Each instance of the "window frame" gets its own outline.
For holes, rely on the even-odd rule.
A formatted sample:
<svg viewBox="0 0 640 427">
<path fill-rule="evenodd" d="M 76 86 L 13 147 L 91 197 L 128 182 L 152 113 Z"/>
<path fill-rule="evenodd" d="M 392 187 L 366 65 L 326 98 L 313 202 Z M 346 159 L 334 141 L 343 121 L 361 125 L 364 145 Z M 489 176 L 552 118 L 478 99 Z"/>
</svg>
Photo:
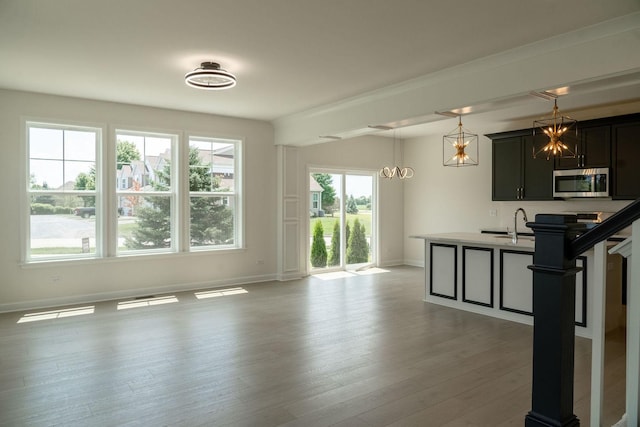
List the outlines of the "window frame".
<svg viewBox="0 0 640 427">
<path fill-rule="evenodd" d="M 243 208 L 244 202 L 243 193 L 243 142 L 241 138 L 198 133 L 186 133 L 185 138 L 185 144 L 181 144 L 182 152 L 182 169 L 186 175 L 183 181 L 185 191 L 182 205 L 185 209 L 183 225 L 184 225 L 182 242 L 185 251 L 193 252 L 238 250 L 244 248 L 244 212 Z M 192 140 L 224 143 L 233 145 L 234 149 L 233 161 L 234 189 L 230 192 L 191 192 L 189 188 L 189 175 L 190 171 L 189 154 Z M 227 197 L 227 206 L 231 197 L 233 201 L 232 211 L 233 215 L 233 244 L 227 245 L 213 245 L 191 246 L 191 223 L 190 219 L 191 197 L 199 195 L 205 197 Z"/>
<path fill-rule="evenodd" d="M 21 257 L 24 263 L 38 263 L 43 262 L 96 259 L 104 257 L 105 238 L 103 231 L 104 217 L 95 215 L 95 252 L 91 252 L 75 254 L 53 254 L 33 257 L 32 250 L 31 204 L 32 197 L 36 195 L 69 196 L 90 196 L 95 197 L 95 208 L 98 213 L 102 207 L 103 181 L 102 170 L 105 128 L 102 124 L 52 120 L 27 117 L 22 117 L 21 122 L 23 147 L 21 154 L 22 160 L 21 177 L 23 181 L 21 195 L 21 207 L 22 213 L 20 223 L 20 227 L 22 231 Z M 79 131 L 95 133 L 94 148 L 95 190 L 44 190 L 32 190 L 31 185 L 31 138 L 30 130 L 35 128 L 58 130 L 63 132 L 70 131 Z M 51 159 L 66 162 L 64 150 L 64 136 L 62 159 Z M 65 177 L 63 172 L 63 182 Z"/>
<path fill-rule="evenodd" d="M 178 132 L 133 129 L 129 127 L 116 127 L 112 134 L 110 151 L 114 159 L 106 167 L 112 172 L 110 189 L 108 193 L 113 199 L 113 203 L 108 204 L 115 206 L 110 212 L 117 212 L 119 207 L 118 197 L 130 195 L 136 197 L 143 197 L 164 196 L 169 198 L 170 208 L 170 233 L 171 245 L 166 248 L 118 250 L 118 225 L 117 216 L 111 215 L 114 233 L 110 236 L 110 252 L 117 258 L 142 255 L 175 253 L 180 250 L 180 208 L 178 203 L 181 183 L 179 155 L 180 133 Z M 168 191 L 118 191 L 117 162 L 117 143 L 119 134 L 148 138 L 166 138 L 170 140 L 170 159 L 171 165 L 170 178 L 171 186 Z M 147 153 L 141 153 L 144 159 Z"/>
<path fill-rule="evenodd" d="M 20 193 L 22 213 L 20 219 L 21 237 L 21 264 L 32 265 L 45 262 L 96 262 L 142 256 L 174 256 L 178 254 L 186 255 L 207 252 L 227 252 L 245 249 L 244 174 L 243 137 L 216 134 L 196 133 L 135 126 L 120 126 L 68 120 L 22 117 L 21 138 L 24 142 L 21 152 L 21 175 L 24 182 Z M 67 130 L 87 130 L 96 133 L 95 159 L 96 190 L 75 190 L 60 192 L 61 195 L 90 194 L 96 198 L 96 244 L 94 253 L 69 254 L 31 257 L 31 231 L 30 204 L 32 193 L 30 186 L 30 159 L 29 132 L 30 127 L 37 127 Z M 171 137 L 171 176 L 172 190 L 170 194 L 172 210 L 171 227 L 171 248 L 118 251 L 118 215 L 110 212 L 118 212 L 118 197 L 124 193 L 118 191 L 117 160 L 117 138 L 119 134 Z M 232 192 L 207 192 L 202 195 L 229 196 L 233 201 L 233 244 L 224 245 L 190 246 L 190 224 L 189 157 L 189 143 L 192 138 L 230 143 L 234 146 L 234 188 Z M 138 196 L 152 196 L 153 192 L 138 192 Z"/>
</svg>

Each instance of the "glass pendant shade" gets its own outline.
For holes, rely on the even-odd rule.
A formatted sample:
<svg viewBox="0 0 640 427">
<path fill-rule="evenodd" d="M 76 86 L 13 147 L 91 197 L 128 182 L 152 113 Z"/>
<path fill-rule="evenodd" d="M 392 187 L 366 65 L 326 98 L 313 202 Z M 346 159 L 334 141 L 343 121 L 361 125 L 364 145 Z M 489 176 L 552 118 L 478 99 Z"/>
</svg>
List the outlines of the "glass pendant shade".
<svg viewBox="0 0 640 427">
<path fill-rule="evenodd" d="M 474 166 L 478 166 L 478 135 L 465 130 L 462 125 L 460 115 L 458 127 L 448 134 L 443 136 L 443 165 L 451 167 Z"/>
<path fill-rule="evenodd" d="M 569 144 L 570 135 L 577 137 L 577 121 L 567 116 L 561 115 L 557 106 L 557 100 L 554 100 L 554 106 L 551 118 L 533 121 L 533 136 L 542 135 L 546 135 L 545 141 L 542 145 L 534 146 L 533 158 L 543 157 L 548 160 L 554 157 L 564 158 L 568 157 L 571 158 L 576 157 L 575 149 L 572 149 L 570 142 Z"/>
</svg>

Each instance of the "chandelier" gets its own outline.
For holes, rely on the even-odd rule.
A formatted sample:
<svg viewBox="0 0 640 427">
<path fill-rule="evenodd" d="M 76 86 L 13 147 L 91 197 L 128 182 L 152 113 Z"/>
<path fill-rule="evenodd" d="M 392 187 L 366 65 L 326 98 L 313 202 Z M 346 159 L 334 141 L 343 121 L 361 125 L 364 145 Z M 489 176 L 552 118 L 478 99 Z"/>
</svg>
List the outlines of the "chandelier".
<svg viewBox="0 0 640 427">
<path fill-rule="evenodd" d="M 443 165 L 452 167 L 473 166 L 478 166 L 478 135 L 467 131 L 463 128 L 460 114 L 458 126 L 448 134 L 443 136 Z"/>
<path fill-rule="evenodd" d="M 535 158 L 542 153 L 548 161 L 552 157 L 576 157 L 575 151 L 571 150 L 567 144 L 563 140 L 568 131 L 575 128 L 575 134 L 577 137 L 577 121 L 566 116 L 560 114 L 557 104 L 557 99 L 554 99 L 554 106 L 551 118 L 533 121 L 533 136 L 545 134 L 549 140 L 541 147 L 537 149 L 534 147 L 533 157 Z"/>
<path fill-rule="evenodd" d="M 200 67 L 190 72 L 185 75 L 185 83 L 190 86 L 196 88 L 208 90 L 221 90 L 231 88 L 236 85 L 236 77 L 232 74 L 225 70 L 220 68 L 220 64 L 213 62 L 202 62 Z"/>
<path fill-rule="evenodd" d="M 396 158 L 396 147 L 397 143 L 395 131 L 394 129 L 394 133 L 393 156 L 393 164 L 396 166 L 385 166 L 379 170 L 379 176 L 382 178 L 388 179 L 390 180 L 396 177 L 400 179 L 411 179 L 414 175 L 414 169 L 410 167 L 401 167 L 396 165 L 395 156 Z M 375 128 L 383 128 L 379 126 Z"/>
</svg>

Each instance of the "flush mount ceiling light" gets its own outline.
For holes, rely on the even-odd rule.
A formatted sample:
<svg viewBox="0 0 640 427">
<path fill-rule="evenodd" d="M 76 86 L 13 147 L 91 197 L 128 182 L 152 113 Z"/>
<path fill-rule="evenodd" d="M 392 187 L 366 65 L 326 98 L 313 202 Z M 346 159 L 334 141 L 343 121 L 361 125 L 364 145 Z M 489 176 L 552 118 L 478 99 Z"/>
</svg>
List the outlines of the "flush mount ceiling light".
<svg viewBox="0 0 640 427">
<path fill-rule="evenodd" d="M 190 72 L 185 75 L 185 83 L 190 86 L 196 88 L 208 90 L 220 90 L 232 88 L 236 85 L 236 79 L 234 75 L 225 70 L 220 68 L 220 64 L 213 62 L 202 62 L 200 67 Z"/>
<path fill-rule="evenodd" d="M 557 104 L 557 99 L 554 99 L 554 106 L 551 118 L 533 121 L 533 136 L 544 134 L 549 138 L 547 142 L 539 148 L 535 148 L 535 142 L 534 140 L 533 157 L 535 158 L 542 153 L 548 161 L 552 157 L 576 157 L 576 155 L 563 140 L 569 130 L 574 129 L 577 138 L 577 121 L 566 116 L 560 114 Z"/>
<path fill-rule="evenodd" d="M 458 115 L 459 123 L 457 128 L 453 130 L 448 134 L 443 136 L 443 165 L 452 167 L 473 166 L 478 166 L 478 135 L 469 132 L 463 128 L 461 120 L 461 115 Z"/>
</svg>

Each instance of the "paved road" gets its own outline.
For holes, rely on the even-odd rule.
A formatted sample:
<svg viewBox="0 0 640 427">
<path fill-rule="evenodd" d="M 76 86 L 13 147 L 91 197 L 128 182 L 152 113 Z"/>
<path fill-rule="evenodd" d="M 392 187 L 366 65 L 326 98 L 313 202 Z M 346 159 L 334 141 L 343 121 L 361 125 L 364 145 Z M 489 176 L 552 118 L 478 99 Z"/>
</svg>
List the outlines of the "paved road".
<svg viewBox="0 0 640 427">
<path fill-rule="evenodd" d="M 31 248 L 46 247 L 81 247 L 83 238 L 89 238 L 91 247 L 95 247 L 96 224 L 95 216 L 87 219 L 72 215 L 31 215 Z M 118 223 L 125 223 L 135 221 L 134 217 L 119 217 Z"/>
</svg>

